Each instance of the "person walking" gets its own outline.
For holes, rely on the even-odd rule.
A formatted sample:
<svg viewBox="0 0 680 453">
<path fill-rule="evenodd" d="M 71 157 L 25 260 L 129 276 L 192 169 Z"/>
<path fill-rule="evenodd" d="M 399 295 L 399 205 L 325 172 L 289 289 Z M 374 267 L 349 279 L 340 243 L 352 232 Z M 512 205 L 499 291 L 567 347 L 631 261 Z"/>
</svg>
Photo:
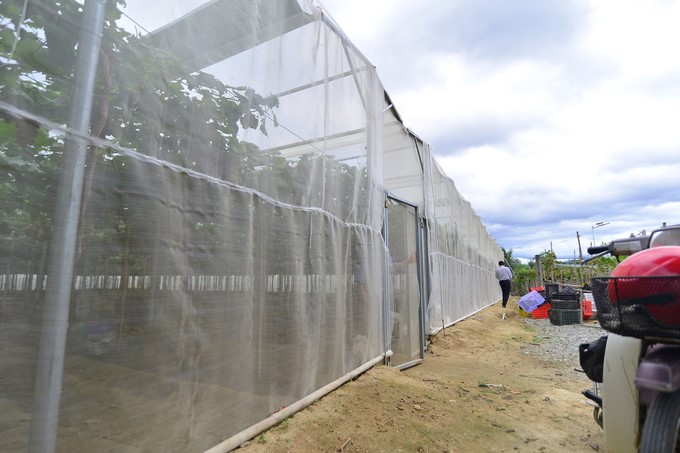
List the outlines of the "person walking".
<svg viewBox="0 0 680 453">
<path fill-rule="evenodd" d="M 506 263 L 502 260 L 498 262 L 499 267 L 495 270 L 495 275 L 499 282 L 501 288 L 502 294 L 502 306 L 504 310 L 502 319 L 505 319 L 506 317 L 505 309 L 508 301 L 511 289 L 513 275 L 511 269 L 504 264 Z"/>
</svg>

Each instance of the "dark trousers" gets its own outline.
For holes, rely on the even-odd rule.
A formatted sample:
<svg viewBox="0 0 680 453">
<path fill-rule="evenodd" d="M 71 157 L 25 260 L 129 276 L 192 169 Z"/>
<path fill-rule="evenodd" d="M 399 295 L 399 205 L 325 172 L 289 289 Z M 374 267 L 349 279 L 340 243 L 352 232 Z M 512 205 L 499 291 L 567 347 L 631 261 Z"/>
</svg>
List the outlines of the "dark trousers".
<svg viewBox="0 0 680 453">
<path fill-rule="evenodd" d="M 511 280 L 501 280 L 499 282 L 502 292 L 502 307 L 505 308 L 507 304 L 509 297 L 511 289 Z"/>
</svg>

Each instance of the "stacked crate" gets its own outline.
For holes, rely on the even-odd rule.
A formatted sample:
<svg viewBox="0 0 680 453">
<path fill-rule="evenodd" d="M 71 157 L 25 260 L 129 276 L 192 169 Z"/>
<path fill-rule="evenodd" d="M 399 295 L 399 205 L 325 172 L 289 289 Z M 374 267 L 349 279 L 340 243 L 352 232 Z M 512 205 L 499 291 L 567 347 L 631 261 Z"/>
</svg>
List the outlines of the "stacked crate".
<svg viewBox="0 0 680 453">
<path fill-rule="evenodd" d="M 549 311 L 549 317 L 551 324 L 558 325 L 579 324 L 582 320 L 582 315 L 580 297 L 580 293 L 573 291 L 559 291 L 552 294 L 551 301 L 551 308 Z"/>
<path fill-rule="evenodd" d="M 559 285 L 555 283 L 546 283 L 544 286 L 544 296 L 547 302 L 550 302 L 552 298 L 555 293 L 559 292 Z"/>
</svg>

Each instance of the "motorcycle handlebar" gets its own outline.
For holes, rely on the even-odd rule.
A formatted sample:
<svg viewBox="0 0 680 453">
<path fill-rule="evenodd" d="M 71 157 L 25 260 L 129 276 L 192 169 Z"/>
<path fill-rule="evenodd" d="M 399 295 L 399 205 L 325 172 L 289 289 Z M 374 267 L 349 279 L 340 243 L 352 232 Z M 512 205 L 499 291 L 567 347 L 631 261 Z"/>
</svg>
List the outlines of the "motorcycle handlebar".
<svg viewBox="0 0 680 453">
<path fill-rule="evenodd" d="M 649 244 L 649 236 L 633 236 L 628 238 L 613 240 L 607 245 L 596 246 L 588 247 L 587 251 L 592 256 L 583 262 L 587 262 L 605 255 L 609 254 L 613 256 L 628 256 L 647 248 Z"/>
<path fill-rule="evenodd" d="M 609 251 L 609 245 L 604 245 L 600 246 L 596 246 L 588 247 L 587 250 L 588 254 L 593 255 L 599 254 L 603 252 Z"/>
</svg>

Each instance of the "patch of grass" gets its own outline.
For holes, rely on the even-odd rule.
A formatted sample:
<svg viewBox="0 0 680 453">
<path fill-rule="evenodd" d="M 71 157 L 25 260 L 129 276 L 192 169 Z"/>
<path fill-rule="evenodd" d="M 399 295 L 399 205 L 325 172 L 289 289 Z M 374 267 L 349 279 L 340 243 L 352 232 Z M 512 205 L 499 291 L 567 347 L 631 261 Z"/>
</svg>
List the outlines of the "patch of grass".
<svg viewBox="0 0 680 453">
<path fill-rule="evenodd" d="M 266 437 L 264 433 L 261 433 L 258 437 L 258 443 L 263 444 L 265 444 L 267 441 Z"/>
<path fill-rule="evenodd" d="M 535 335 L 531 338 L 533 339 L 529 342 L 536 344 L 540 344 L 545 343 L 548 339 L 548 338 L 544 336 L 539 336 Z"/>
</svg>

